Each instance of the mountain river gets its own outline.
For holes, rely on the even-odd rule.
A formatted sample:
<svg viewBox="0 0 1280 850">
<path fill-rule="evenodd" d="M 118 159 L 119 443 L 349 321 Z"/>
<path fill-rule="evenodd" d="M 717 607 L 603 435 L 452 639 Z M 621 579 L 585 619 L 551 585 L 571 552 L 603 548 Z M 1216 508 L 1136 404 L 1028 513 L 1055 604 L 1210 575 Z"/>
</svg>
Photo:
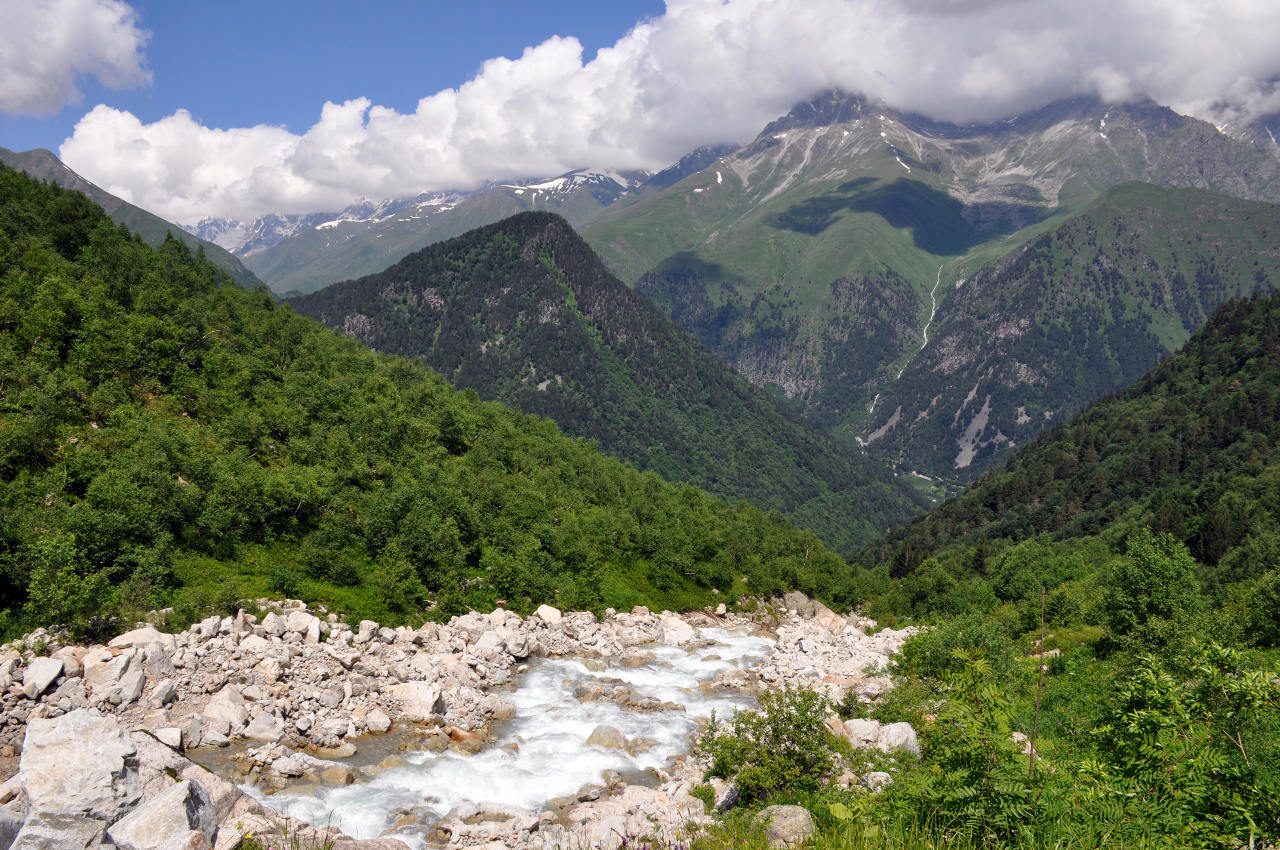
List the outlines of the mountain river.
<svg viewBox="0 0 1280 850">
<path fill-rule="evenodd" d="M 270 796 L 251 786 L 246 789 L 272 808 L 318 826 L 335 826 L 352 837 L 367 838 L 385 834 L 401 812 L 423 812 L 424 805 L 435 818 L 466 802 L 496 803 L 538 813 L 553 799 L 576 794 L 584 785 L 601 782 L 604 772 L 614 770 L 631 780 L 687 751 L 691 734 L 713 711 L 722 718 L 754 703 L 750 695 L 700 688 L 724 671 L 754 667 L 773 651 L 772 639 L 718 628 L 699 629 L 706 643 L 693 648 L 655 645 L 645 647 L 652 657 L 638 666 L 618 666 L 593 659 L 558 658 L 530 660 L 506 695 L 516 704 L 514 716 L 497 724 L 492 739 L 481 752 L 467 757 L 452 750 L 398 752 L 405 762 L 345 787 L 286 789 Z M 581 701 L 574 694 L 597 683 L 608 687 L 626 683 L 635 694 L 682 706 L 684 710 L 633 711 L 610 701 Z M 615 727 L 632 745 L 628 750 L 586 744 L 598 726 Z M 421 838 L 406 834 L 396 836 L 416 847 L 423 846 Z"/>
</svg>

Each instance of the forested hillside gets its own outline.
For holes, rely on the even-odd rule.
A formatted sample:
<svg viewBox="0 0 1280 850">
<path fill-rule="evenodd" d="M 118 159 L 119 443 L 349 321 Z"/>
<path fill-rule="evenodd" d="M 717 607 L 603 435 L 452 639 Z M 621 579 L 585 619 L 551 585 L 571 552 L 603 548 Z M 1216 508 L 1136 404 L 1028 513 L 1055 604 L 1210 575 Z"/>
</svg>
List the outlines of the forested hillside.
<svg viewBox="0 0 1280 850">
<path fill-rule="evenodd" d="M 0 171 L 0 623 L 4 631 L 61 621 L 79 629 L 109 630 L 150 608 L 176 603 L 176 617 L 192 617 L 268 593 L 320 600 L 352 616 L 419 618 L 431 603 L 441 616 L 502 599 L 518 610 L 549 600 L 567 607 L 704 604 L 717 593 L 767 592 L 790 586 L 832 594 L 848 584 L 847 566 L 812 535 L 745 504 L 728 505 L 691 487 L 677 487 L 603 456 L 591 444 L 563 437 L 552 423 L 477 400 L 414 362 L 379 355 L 275 303 L 266 291 L 247 292 L 175 239 L 153 249 L 113 223 L 89 200 L 4 169 Z"/>
<path fill-rule="evenodd" d="M 420 251 L 379 274 L 335 285 L 290 302 L 301 312 L 352 335 L 379 351 L 420 358 L 456 385 L 530 413 L 551 417 L 570 433 L 595 440 L 604 451 L 671 480 L 690 483 L 722 496 L 746 499 L 764 510 L 778 510 L 840 551 L 851 552 L 920 512 L 926 502 L 862 452 L 812 427 L 747 382 L 644 299 L 619 282 L 563 218 L 547 213 L 525 213 Z"/>
</svg>

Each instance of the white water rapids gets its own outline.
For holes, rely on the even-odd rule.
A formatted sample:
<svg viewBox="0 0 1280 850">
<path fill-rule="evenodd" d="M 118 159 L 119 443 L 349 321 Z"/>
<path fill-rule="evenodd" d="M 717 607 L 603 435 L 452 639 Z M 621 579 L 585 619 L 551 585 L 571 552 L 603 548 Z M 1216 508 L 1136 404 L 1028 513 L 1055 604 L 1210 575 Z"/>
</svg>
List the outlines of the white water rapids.
<svg viewBox="0 0 1280 850">
<path fill-rule="evenodd" d="M 662 765 L 687 750 L 689 733 L 714 710 L 722 718 L 753 701 L 747 696 L 724 692 L 706 693 L 698 687 L 724 671 L 755 666 L 773 650 L 772 639 L 705 627 L 698 632 L 711 644 L 690 649 L 661 645 L 644 646 L 654 659 L 638 667 L 609 666 L 594 672 L 579 658 L 535 659 L 517 679 L 511 697 L 517 707 L 514 717 L 499 724 L 496 740 L 475 756 L 465 756 L 452 751 L 403 753 L 408 764 L 383 771 L 365 781 L 345 787 L 286 790 L 268 797 L 252 787 L 246 789 L 272 808 L 317 826 L 333 826 L 356 838 L 382 836 L 391 826 L 391 812 L 428 807 L 439 817 L 463 802 L 494 802 L 538 813 L 553 798 L 575 794 L 584 784 L 599 783 L 604 771 L 637 772 Z M 580 701 L 573 696 L 579 685 L 596 683 L 628 685 L 636 696 L 648 696 L 685 706 L 685 711 L 629 711 L 610 701 Z M 652 747 L 634 754 L 585 744 L 594 729 L 602 724 L 615 727 L 629 739 L 652 739 Z M 419 837 L 396 835 L 413 846 L 422 846 Z"/>
</svg>

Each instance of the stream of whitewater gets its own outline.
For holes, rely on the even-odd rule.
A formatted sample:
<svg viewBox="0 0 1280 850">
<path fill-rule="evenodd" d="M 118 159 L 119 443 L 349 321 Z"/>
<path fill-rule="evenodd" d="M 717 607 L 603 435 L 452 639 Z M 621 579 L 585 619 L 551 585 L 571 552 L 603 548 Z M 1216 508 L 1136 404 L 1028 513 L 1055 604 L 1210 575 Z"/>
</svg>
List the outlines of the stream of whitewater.
<svg viewBox="0 0 1280 850">
<path fill-rule="evenodd" d="M 591 664 L 575 658 L 534 659 L 517 678 L 510 696 L 516 705 L 515 715 L 495 728 L 495 739 L 476 755 L 465 756 L 452 751 L 401 753 L 407 763 L 346 787 L 282 791 L 265 797 L 255 788 L 246 789 L 272 808 L 318 826 L 333 826 L 356 838 L 384 835 L 392 812 L 428 808 L 438 817 L 464 802 L 493 802 L 538 813 L 553 798 L 574 795 L 585 784 L 600 783 L 604 771 L 615 770 L 625 776 L 660 767 L 687 750 L 690 733 L 714 710 L 720 718 L 753 703 L 751 696 L 724 692 L 704 692 L 700 687 L 722 671 L 754 667 L 773 650 L 771 639 L 707 627 L 698 631 L 709 644 L 690 649 L 661 645 L 644 647 L 654 658 L 638 667 Z M 573 695 L 580 685 L 613 685 L 624 682 L 636 694 L 683 706 L 684 710 L 634 712 L 609 701 L 581 701 Z M 602 725 L 613 726 L 630 740 L 647 739 L 650 745 L 633 753 L 586 744 L 593 730 Z M 397 835 L 417 847 L 421 841 Z"/>
</svg>

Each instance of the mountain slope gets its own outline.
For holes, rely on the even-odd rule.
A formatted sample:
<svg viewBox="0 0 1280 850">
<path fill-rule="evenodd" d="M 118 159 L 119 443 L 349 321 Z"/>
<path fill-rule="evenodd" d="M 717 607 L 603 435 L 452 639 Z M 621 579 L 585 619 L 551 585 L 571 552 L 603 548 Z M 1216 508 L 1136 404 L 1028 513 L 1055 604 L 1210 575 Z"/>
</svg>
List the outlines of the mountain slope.
<svg viewBox="0 0 1280 850">
<path fill-rule="evenodd" d="M 1095 399 L 1134 382 L 1163 357 L 1179 348 L 1218 306 L 1230 298 L 1280 288 L 1280 206 L 1248 202 L 1201 190 L 1169 190 L 1142 184 L 1126 184 L 1110 191 L 1081 215 L 982 270 L 948 293 L 940 311 L 947 316 L 897 381 L 879 397 L 868 440 L 872 454 L 890 462 L 909 457 L 914 467 L 931 475 L 962 479 L 989 467 L 1052 422 L 1066 419 Z"/>
<path fill-rule="evenodd" d="M 565 438 L 549 421 L 522 415 L 458 391 L 418 363 L 374 353 L 231 279 L 173 239 L 154 249 L 127 235 L 85 196 L 44 185 L 0 165 L 0 633 L 53 622 L 106 630 L 151 608 L 176 604 L 175 618 L 233 612 L 239 600 L 282 594 L 320 601 L 349 615 L 420 619 L 429 599 L 445 617 L 467 605 L 490 610 L 500 598 L 519 611 L 549 600 L 567 606 L 701 606 L 723 593 L 772 593 L 788 585 L 831 594 L 850 580 L 849 567 L 808 533 L 744 504 L 730 505 L 690 487 L 675 486 L 604 456 L 586 442 Z"/>
<path fill-rule="evenodd" d="M 648 174 L 582 169 L 554 178 L 493 185 L 474 193 L 445 193 L 383 204 L 371 209 L 351 209 L 337 215 L 300 217 L 285 237 L 268 242 L 247 243 L 236 253 L 278 293 L 308 293 L 340 280 L 351 279 L 380 271 L 415 250 L 524 211 L 536 210 L 553 211 L 576 223 L 593 219 L 603 209 L 642 184 Z M 706 160 L 696 156 L 685 167 L 700 167 Z M 669 179 L 676 174 L 671 169 L 659 176 Z"/>
<path fill-rule="evenodd" d="M 83 193 L 106 211 L 113 221 L 124 226 L 153 246 L 160 246 L 169 232 L 193 249 L 202 248 L 209 259 L 228 273 L 242 286 L 252 287 L 262 283 L 241 261 L 222 247 L 189 234 L 183 228 L 166 221 L 99 188 L 70 169 L 48 150 L 36 149 L 17 153 L 0 147 L 0 162 L 35 178 Z"/>
<path fill-rule="evenodd" d="M 1109 105 L 1086 99 L 1066 101 L 997 124 L 966 126 L 942 124 L 834 92 L 793 109 L 747 146 L 661 192 L 619 201 L 582 232 L 618 276 L 648 297 L 757 386 L 772 388 L 826 427 L 863 438 L 876 429 L 866 412 L 921 347 L 925 332 L 946 317 L 936 298 L 989 262 L 1060 224 L 1110 187 L 1132 179 L 1174 187 L 1209 188 L 1246 198 L 1280 201 L 1280 158 L 1275 149 L 1226 136 L 1213 126 L 1148 103 Z"/>
<path fill-rule="evenodd" d="M 939 507 L 872 549 L 872 561 L 894 560 L 896 570 L 907 572 L 940 547 L 983 539 L 1021 540 L 1045 533 L 1060 539 L 1099 535 L 1123 522 L 1145 524 L 1183 541 L 1200 562 L 1219 568 L 1218 581 L 1252 578 L 1280 563 L 1280 294 L 1228 301 L 1186 345 L 1129 388 L 1094 404 L 1070 421 L 1057 425 L 1020 450 L 1001 467 L 986 474 L 963 495 Z"/>
<path fill-rule="evenodd" d="M 684 481 L 782 513 L 818 532 L 829 545 L 848 550 L 901 523 L 923 503 L 859 452 L 811 428 L 751 387 L 657 310 L 614 278 L 563 219 L 548 213 L 526 213 L 413 254 L 380 274 L 338 284 L 291 302 L 296 309 L 359 338 L 377 350 L 420 358 L 458 385 L 529 412 L 553 418 L 571 433 L 596 440 L 605 451 L 676 481 Z"/>
</svg>

